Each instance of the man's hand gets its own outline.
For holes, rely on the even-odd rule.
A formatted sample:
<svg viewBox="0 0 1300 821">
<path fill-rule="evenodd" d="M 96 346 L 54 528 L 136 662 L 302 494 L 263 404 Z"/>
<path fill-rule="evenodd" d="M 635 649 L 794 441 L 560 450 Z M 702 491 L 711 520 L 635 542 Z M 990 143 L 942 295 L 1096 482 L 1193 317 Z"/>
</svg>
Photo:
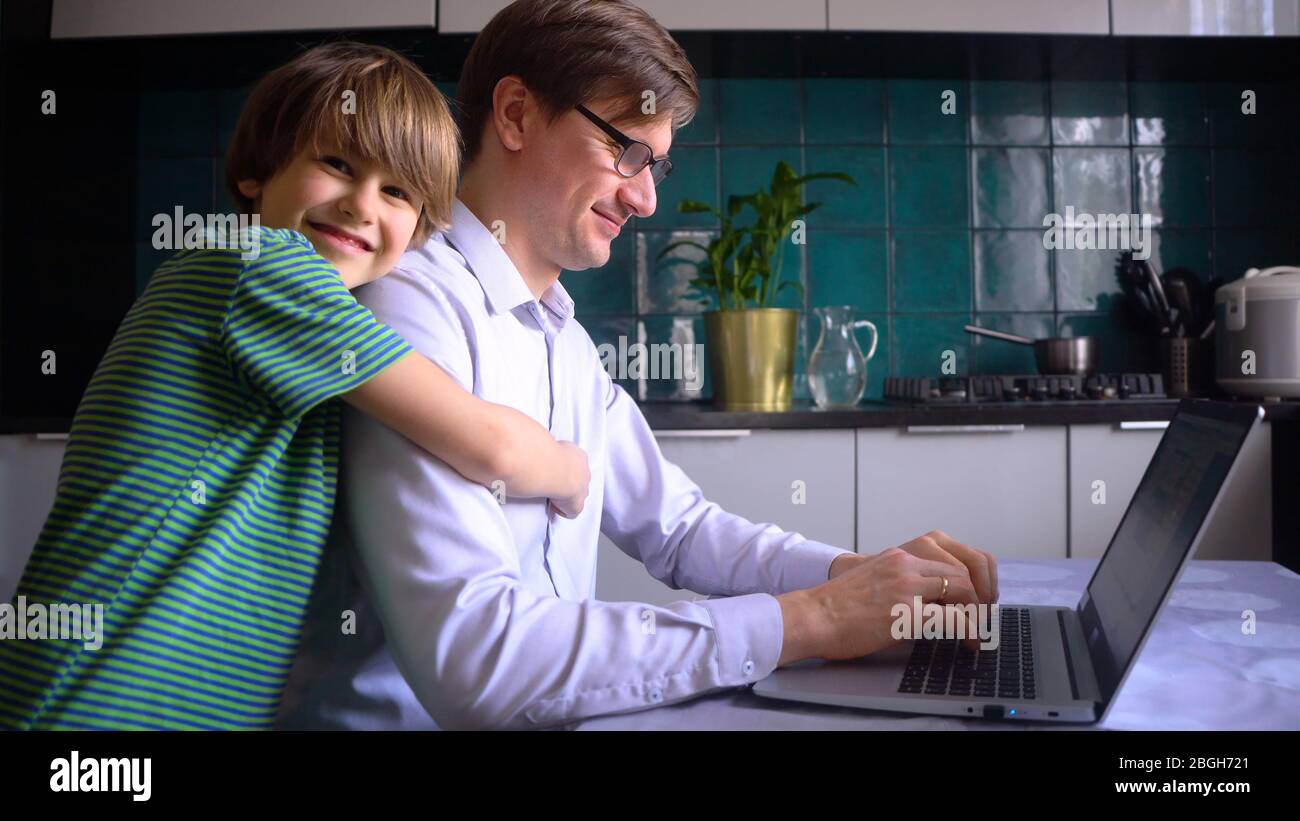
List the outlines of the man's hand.
<svg viewBox="0 0 1300 821">
<path fill-rule="evenodd" d="M 989 553 L 972 548 L 953 539 L 943 532 L 935 530 L 897 547 L 902 550 L 918 557 L 937 560 L 965 568 L 974 585 L 980 603 L 995 603 L 999 595 L 996 559 Z M 867 554 L 845 553 L 835 558 L 829 567 L 828 580 L 833 579 L 870 558 Z"/>
<path fill-rule="evenodd" d="M 936 560 L 965 568 L 977 594 L 977 603 L 993 604 L 997 602 L 999 593 L 996 559 L 989 553 L 975 549 L 953 539 L 942 531 L 935 530 L 897 547 L 920 558 Z"/>
<path fill-rule="evenodd" d="M 911 607 L 918 595 L 922 602 L 938 602 L 945 578 L 949 581 L 942 602 L 947 605 L 994 603 L 998 594 L 996 561 L 991 555 L 955 541 L 941 531 L 934 531 L 876 555 L 844 554 L 832 561 L 827 582 L 817 587 L 778 596 L 786 626 L 780 666 L 812 657 L 834 660 L 857 658 L 886 648 L 896 641 L 891 634 L 894 606 L 901 603 Z M 967 620 L 967 646 L 978 646 L 978 624 Z"/>
<path fill-rule="evenodd" d="M 866 554 L 844 553 L 834 559 L 831 564 L 828 573 L 828 580 L 833 579 L 869 558 Z"/>
</svg>

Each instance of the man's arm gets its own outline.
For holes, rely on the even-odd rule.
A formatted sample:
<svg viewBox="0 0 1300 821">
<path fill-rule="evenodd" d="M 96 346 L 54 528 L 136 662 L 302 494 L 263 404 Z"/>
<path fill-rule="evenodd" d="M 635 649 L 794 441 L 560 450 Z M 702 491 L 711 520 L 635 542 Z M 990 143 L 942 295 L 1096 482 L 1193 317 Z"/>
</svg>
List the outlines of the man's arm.
<svg viewBox="0 0 1300 821">
<path fill-rule="evenodd" d="M 348 515 L 364 583 L 382 620 L 391 653 L 411 689 L 436 722 L 444 728 L 522 728 L 566 722 L 597 715 L 634 711 L 760 680 L 776 667 L 782 650 L 782 610 L 776 599 L 765 594 L 657 607 L 633 603 L 574 602 L 535 593 L 522 583 L 517 551 L 503 511 L 488 490 L 472 483 L 382 423 L 346 408 L 341 501 Z M 473 385 L 472 324 L 462 321 L 463 305 L 455 304 L 419 275 L 398 270 L 385 278 L 369 303 L 376 314 L 468 389 Z"/>
<path fill-rule="evenodd" d="M 626 392 L 600 371 L 605 390 L 608 428 L 607 464 L 602 529 L 626 554 L 642 562 L 651 575 L 673 588 L 685 588 L 707 595 L 733 595 L 763 592 L 778 594 L 813 587 L 830 579 L 833 560 L 854 552 L 817 542 L 769 524 L 756 524 L 705 499 L 701 490 L 680 468 L 664 459 L 643 414 Z M 851 558 L 840 563 L 837 573 L 851 562 Z"/>
</svg>

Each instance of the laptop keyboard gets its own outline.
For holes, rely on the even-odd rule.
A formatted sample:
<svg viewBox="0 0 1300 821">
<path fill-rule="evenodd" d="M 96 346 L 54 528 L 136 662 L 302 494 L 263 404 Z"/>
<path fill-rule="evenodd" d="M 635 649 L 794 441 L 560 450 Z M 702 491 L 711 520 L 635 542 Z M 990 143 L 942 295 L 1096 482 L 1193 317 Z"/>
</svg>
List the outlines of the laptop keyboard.
<svg viewBox="0 0 1300 821">
<path fill-rule="evenodd" d="M 964 646 L 956 639 L 920 639 L 916 641 L 899 688 L 900 693 L 1034 699 L 1036 690 L 1030 611 L 1024 608 L 999 607 L 1000 631 L 999 646 L 993 650 L 972 650 Z"/>
</svg>

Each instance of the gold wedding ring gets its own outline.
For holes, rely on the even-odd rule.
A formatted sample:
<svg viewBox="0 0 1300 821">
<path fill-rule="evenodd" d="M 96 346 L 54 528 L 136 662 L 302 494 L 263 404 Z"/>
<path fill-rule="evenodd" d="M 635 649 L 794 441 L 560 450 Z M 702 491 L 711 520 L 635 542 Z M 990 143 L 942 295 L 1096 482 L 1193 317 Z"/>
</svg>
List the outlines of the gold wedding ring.
<svg viewBox="0 0 1300 821">
<path fill-rule="evenodd" d="M 949 583 L 947 577 L 941 577 L 943 584 L 941 592 L 938 600 L 941 605 L 944 601 L 946 595 Z"/>
</svg>

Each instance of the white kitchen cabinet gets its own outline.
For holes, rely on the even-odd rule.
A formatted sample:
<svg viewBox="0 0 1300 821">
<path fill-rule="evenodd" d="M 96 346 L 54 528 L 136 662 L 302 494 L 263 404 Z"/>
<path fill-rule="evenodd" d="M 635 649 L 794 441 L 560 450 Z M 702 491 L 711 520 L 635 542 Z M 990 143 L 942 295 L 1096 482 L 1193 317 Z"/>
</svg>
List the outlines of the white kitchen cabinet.
<svg viewBox="0 0 1300 821">
<path fill-rule="evenodd" d="M 1195 559 L 1265 561 L 1273 561 L 1272 424 L 1265 421 L 1256 435 L 1246 443 L 1239 455 L 1236 470 L 1222 491 L 1222 498 L 1195 555 Z"/>
<path fill-rule="evenodd" d="M 779 2 L 757 2 L 750 0 L 636 0 L 637 4 L 650 13 L 661 25 L 671 30 L 782 30 L 789 31 L 812 30 L 826 31 L 827 26 L 827 12 L 825 0 L 783 0 Z"/>
<path fill-rule="evenodd" d="M 665 28 L 676 31 L 699 30 L 781 30 L 794 31 L 811 30 L 826 31 L 827 23 L 825 0 L 784 0 L 780 2 L 756 2 L 748 0 L 637 0 L 636 4 L 646 10 Z M 440 33 L 478 33 L 494 15 L 508 4 L 507 0 L 439 0 Z"/>
<path fill-rule="evenodd" d="M 1070 532 L 1070 558 L 1100 558 L 1105 551 L 1163 435 L 1167 422 L 1071 425 L 1069 430 Z"/>
<path fill-rule="evenodd" d="M 1077 0 L 1067 3 L 1056 0 L 923 0 L 828 0 L 828 28 L 833 31 L 898 31 L 1019 33 L 1106 35 L 1110 32 L 1108 0 Z"/>
<path fill-rule="evenodd" d="M 1125 423 L 1121 425 L 1074 425 L 1070 427 L 1070 554 L 1072 558 L 1100 558 L 1108 546 L 1158 446 L 1166 423 Z M 1198 559 L 1272 561 L 1272 496 L 1271 425 L 1265 422 L 1258 434 L 1243 449 L 1236 472 L 1223 491 L 1223 498 L 1194 557 Z M 1097 481 L 1104 481 L 1104 504 L 1097 492 Z"/>
<path fill-rule="evenodd" d="M 445 34 L 476 34 L 500 11 L 509 4 L 511 0 L 438 0 L 438 8 L 439 32 Z"/>
<path fill-rule="evenodd" d="M 1067 541 L 1067 434 L 1065 426 L 1030 427 L 1015 425 L 913 426 L 903 429 L 862 429 L 857 431 L 858 521 L 858 552 L 873 553 L 900 544 L 932 530 L 941 530 L 958 540 L 1002 558 L 1065 558 Z"/>
<path fill-rule="evenodd" d="M 65 436 L 38 437 L 32 435 L 0 435 L 0 604 L 11 600 L 55 497 L 58 475 L 67 443 Z"/>
<path fill-rule="evenodd" d="M 655 431 L 665 458 L 681 467 L 702 489 L 706 498 L 731 512 L 756 522 L 772 523 L 812 539 L 848 549 L 854 549 L 854 431 L 849 429 L 796 430 Z M 638 601 L 657 604 L 700 597 L 688 590 L 673 590 L 650 576 L 640 563 L 630 558 L 603 536 L 599 553 L 596 598 L 608 601 Z"/>
<path fill-rule="evenodd" d="M 217 4 L 206 0 L 53 0 L 51 16 L 51 38 L 78 38 L 235 33 L 267 31 L 349 30 L 374 28 L 436 26 L 436 0 L 368 0 L 363 4 L 342 0 L 225 0 Z"/>
<path fill-rule="evenodd" d="M 1111 0 L 1113 35 L 1230 36 L 1300 36 L 1300 0 Z"/>
</svg>

